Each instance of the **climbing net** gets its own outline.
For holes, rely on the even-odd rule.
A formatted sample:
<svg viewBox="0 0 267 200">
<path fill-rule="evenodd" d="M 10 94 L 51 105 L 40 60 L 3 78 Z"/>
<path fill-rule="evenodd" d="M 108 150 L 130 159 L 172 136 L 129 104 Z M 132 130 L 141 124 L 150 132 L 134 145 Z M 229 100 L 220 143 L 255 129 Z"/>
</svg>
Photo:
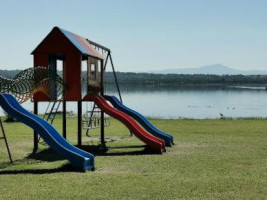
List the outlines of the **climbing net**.
<svg viewBox="0 0 267 200">
<path fill-rule="evenodd" d="M 10 93 L 14 95 L 21 104 L 31 98 L 36 92 L 42 92 L 48 97 L 57 99 L 63 97 L 64 91 L 64 82 L 62 78 L 56 73 L 52 73 L 48 68 L 42 67 L 36 67 L 34 68 L 30 68 L 23 71 L 18 74 L 12 79 L 8 79 L 0 76 L 0 93 Z"/>
</svg>

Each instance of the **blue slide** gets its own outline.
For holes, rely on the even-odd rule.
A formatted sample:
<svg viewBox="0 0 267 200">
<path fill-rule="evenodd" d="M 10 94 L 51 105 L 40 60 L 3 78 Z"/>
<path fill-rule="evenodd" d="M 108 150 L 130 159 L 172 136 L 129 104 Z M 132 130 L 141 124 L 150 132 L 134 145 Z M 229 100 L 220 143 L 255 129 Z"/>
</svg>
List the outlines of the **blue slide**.
<svg viewBox="0 0 267 200">
<path fill-rule="evenodd" d="M 58 154 L 64 158 L 68 159 L 75 168 L 80 171 L 94 170 L 94 157 L 93 155 L 82 150 L 72 145 L 63 138 L 57 131 L 57 130 L 46 121 L 24 109 L 11 94 L 0 94 L 0 105 L 7 113 L 28 126 L 35 130 L 52 149 Z"/>
<path fill-rule="evenodd" d="M 104 98 L 110 102 L 115 108 L 125 113 L 134 119 L 140 124 L 151 134 L 155 136 L 164 140 L 166 145 L 167 146 L 171 146 L 174 144 L 173 140 L 173 136 L 170 135 L 160 130 L 159 130 L 150 123 L 144 116 L 137 112 L 127 107 L 120 102 L 115 96 L 111 96 L 105 95 Z"/>
</svg>

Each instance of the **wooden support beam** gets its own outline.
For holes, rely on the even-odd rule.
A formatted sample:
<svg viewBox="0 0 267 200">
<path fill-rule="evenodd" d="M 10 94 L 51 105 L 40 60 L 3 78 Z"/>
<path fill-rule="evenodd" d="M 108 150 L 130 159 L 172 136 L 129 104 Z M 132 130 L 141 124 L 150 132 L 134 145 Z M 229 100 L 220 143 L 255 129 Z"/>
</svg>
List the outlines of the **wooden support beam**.
<svg viewBox="0 0 267 200">
<path fill-rule="evenodd" d="M 66 126 L 66 102 L 64 99 L 62 103 L 63 103 L 63 109 L 62 107 L 63 113 L 63 117 L 62 115 L 63 119 L 63 128 L 62 133 L 63 131 L 63 136 L 66 140 L 67 133 Z"/>
<path fill-rule="evenodd" d="M 105 47 L 104 46 L 92 41 L 88 39 L 86 39 L 90 44 L 102 49 L 108 52 L 112 52 L 111 51 L 109 48 Z"/>
<path fill-rule="evenodd" d="M 100 83 L 101 89 L 100 94 L 103 95 L 104 95 L 104 69 L 103 60 L 100 61 L 101 66 L 99 67 L 101 67 L 100 78 Z"/>
<path fill-rule="evenodd" d="M 33 140 L 34 142 L 33 153 L 36 153 L 38 149 L 38 134 L 35 130 L 34 132 Z M 38 102 L 34 101 L 34 110 L 33 111 L 35 115 L 38 115 Z"/>
<path fill-rule="evenodd" d="M 105 146 L 105 142 L 104 127 L 104 113 L 105 112 L 101 111 L 101 144 L 104 148 Z"/>
<path fill-rule="evenodd" d="M 77 140 L 79 141 L 77 141 L 79 148 L 82 144 L 82 102 L 80 101 L 77 102 L 78 118 L 78 127 Z"/>
<path fill-rule="evenodd" d="M 104 128 L 104 113 L 101 109 L 101 143 L 103 147 L 105 147 L 105 143 Z M 101 95 L 104 95 L 104 64 L 102 59 L 101 61 L 101 83 L 100 81 L 101 87 Z"/>
</svg>

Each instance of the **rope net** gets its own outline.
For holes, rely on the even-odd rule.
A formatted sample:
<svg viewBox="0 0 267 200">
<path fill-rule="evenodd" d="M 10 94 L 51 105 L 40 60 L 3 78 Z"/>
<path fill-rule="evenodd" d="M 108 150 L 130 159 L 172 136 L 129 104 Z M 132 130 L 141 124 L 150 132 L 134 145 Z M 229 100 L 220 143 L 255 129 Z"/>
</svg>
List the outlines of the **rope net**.
<svg viewBox="0 0 267 200">
<path fill-rule="evenodd" d="M 53 73 L 47 68 L 39 66 L 40 67 L 30 68 L 25 70 L 19 73 L 12 79 L 8 79 L 0 76 L 0 93 L 8 93 L 13 94 L 20 103 L 24 102 L 31 98 L 36 92 L 41 92 L 43 93 L 52 100 L 56 100 L 64 97 L 64 82 L 62 78 L 57 74 Z"/>
</svg>

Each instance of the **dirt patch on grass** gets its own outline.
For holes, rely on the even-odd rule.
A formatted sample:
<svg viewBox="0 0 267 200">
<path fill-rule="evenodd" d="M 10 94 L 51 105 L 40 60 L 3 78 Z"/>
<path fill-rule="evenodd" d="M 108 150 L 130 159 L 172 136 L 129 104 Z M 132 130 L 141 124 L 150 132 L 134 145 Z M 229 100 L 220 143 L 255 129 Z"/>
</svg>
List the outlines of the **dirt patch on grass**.
<svg viewBox="0 0 267 200">
<path fill-rule="evenodd" d="M 113 168 L 104 167 L 102 168 L 97 168 L 96 173 L 101 173 L 116 174 L 121 174 L 128 173 L 132 173 L 132 171 L 130 171 L 127 169 L 121 167 Z"/>
<path fill-rule="evenodd" d="M 207 144 L 196 143 L 190 142 L 181 142 L 177 144 L 173 146 L 173 147 L 168 150 L 168 154 L 173 155 L 186 155 L 191 154 L 198 150 L 200 149 L 198 148 L 202 148 L 207 146 Z"/>
<path fill-rule="evenodd" d="M 115 137 L 105 137 L 105 141 L 108 142 L 114 142 L 119 141 L 123 139 L 123 137 L 119 137 L 113 136 Z M 86 138 L 87 139 L 83 138 L 83 142 L 100 142 L 100 138 L 98 137 L 88 137 Z"/>
</svg>

